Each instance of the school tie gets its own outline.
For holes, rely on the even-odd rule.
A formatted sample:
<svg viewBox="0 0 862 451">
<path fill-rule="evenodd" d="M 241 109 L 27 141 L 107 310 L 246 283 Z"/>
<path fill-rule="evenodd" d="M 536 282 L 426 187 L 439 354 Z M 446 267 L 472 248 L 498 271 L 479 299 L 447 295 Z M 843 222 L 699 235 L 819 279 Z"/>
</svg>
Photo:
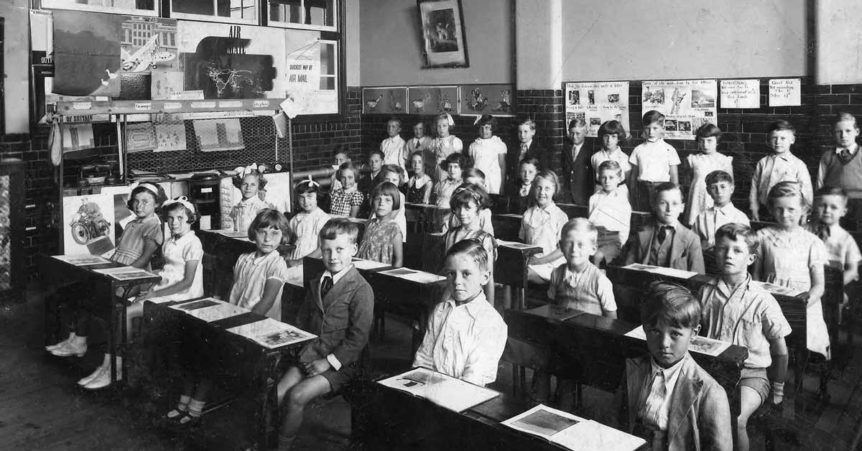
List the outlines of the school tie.
<svg viewBox="0 0 862 451">
<path fill-rule="evenodd" d="M 419 145 L 419 140 L 420 139 L 416 138 L 414 140 L 414 149 L 418 149 Z"/>
<path fill-rule="evenodd" d="M 852 157 L 851 153 L 850 153 L 849 149 L 845 148 L 844 148 L 838 153 L 838 157 L 842 164 L 847 164 L 845 163 L 849 162 Z"/>
<path fill-rule="evenodd" d="M 659 370 L 655 374 L 652 381 L 649 394 L 645 402 L 643 419 L 645 424 L 650 426 L 659 427 L 659 418 L 666 394 L 665 375 L 663 371 Z"/>
<path fill-rule="evenodd" d="M 662 226 L 659 231 L 658 235 L 659 243 L 662 244 L 668 236 L 673 230 L 673 227 L 669 226 Z"/>
<path fill-rule="evenodd" d="M 322 300 L 331 289 L 333 285 L 333 281 L 332 277 L 328 276 L 326 276 L 322 279 L 320 294 L 321 292 L 321 298 Z"/>
<path fill-rule="evenodd" d="M 527 144 L 525 143 L 521 143 L 520 147 L 520 151 L 522 155 L 526 152 L 527 152 L 528 148 Z"/>
</svg>

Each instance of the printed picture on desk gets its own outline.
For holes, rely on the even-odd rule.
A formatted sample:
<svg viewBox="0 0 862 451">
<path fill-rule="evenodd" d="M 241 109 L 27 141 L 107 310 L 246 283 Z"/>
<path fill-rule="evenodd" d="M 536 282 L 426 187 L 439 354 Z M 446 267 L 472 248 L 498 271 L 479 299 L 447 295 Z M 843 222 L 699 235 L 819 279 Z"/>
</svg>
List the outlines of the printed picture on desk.
<svg viewBox="0 0 862 451">
<path fill-rule="evenodd" d="M 110 194 L 103 195 L 73 196 L 63 198 L 63 254 L 83 254 L 102 255 L 114 249 L 114 223 L 110 221 L 114 216 L 114 196 Z"/>
<path fill-rule="evenodd" d="M 381 88 L 364 88 L 362 97 L 363 105 L 363 114 L 394 114 L 405 113 L 407 101 L 407 88 L 399 87 L 385 87 Z"/>
<path fill-rule="evenodd" d="M 178 48 L 180 64 L 183 69 L 183 92 L 202 92 L 205 99 L 283 98 L 285 94 L 284 78 L 278 74 L 285 66 L 285 31 L 273 28 L 212 23 L 181 21 L 178 27 Z"/>
<path fill-rule="evenodd" d="M 461 105 L 460 114 L 465 115 L 478 115 L 482 114 L 503 115 L 512 115 L 514 110 L 513 99 L 513 89 L 512 85 L 463 85 L 460 87 L 461 93 Z"/>
<path fill-rule="evenodd" d="M 408 97 L 409 101 L 408 105 L 410 114 L 435 114 L 444 113 L 457 114 L 458 98 L 458 88 L 455 86 L 432 86 L 428 87 L 408 87 Z"/>
</svg>

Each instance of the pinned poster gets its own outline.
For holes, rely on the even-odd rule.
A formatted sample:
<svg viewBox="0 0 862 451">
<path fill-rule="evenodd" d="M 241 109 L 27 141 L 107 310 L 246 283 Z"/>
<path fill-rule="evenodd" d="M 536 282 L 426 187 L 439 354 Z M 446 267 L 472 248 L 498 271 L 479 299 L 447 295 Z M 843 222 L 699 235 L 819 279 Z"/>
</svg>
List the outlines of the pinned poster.
<svg viewBox="0 0 862 451">
<path fill-rule="evenodd" d="M 701 126 L 707 123 L 717 124 L 717 84 L 715 80 L 676 80 L 674 81 L 644 81 L 642 85 L 642 112 L 657 110 L 665 115 L 665 138 L 674 139 L 694 140 L 696 130 Z"/>
<path fill-rule="evenodd" d="M 801 106 L 801 79 L 796 78 L 790 79 L 769 79 L 769 107 L 788 106 Z"/>
<path fill-rule="evenodd" d="M 722 108 L 742 109 L 753 108 L 760 108 L 760 82 L 757 78 L 750 80 L 721 80 L 720 85 L 720 100 Z"/>
<path fill-rule="evenodd" d="M 602 123 L 611 120 L 620 121 L 626 130 L 630 130 L 629 121 L 629 82 L 625 81 L 609 82 L 565 83 L 565 99 L 566 125 L 575 119 L 582 119 L 587 125 L 587 136 L 596 137 L 599 128 Z"/>
</svg>

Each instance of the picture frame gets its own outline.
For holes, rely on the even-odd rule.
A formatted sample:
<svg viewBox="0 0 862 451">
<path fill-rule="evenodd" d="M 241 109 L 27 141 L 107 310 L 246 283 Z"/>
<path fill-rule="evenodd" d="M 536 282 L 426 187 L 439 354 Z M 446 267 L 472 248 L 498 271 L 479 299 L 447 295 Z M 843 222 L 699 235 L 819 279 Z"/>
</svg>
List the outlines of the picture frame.
<svg viewBox="0 0 862 451">
<path fill-rule="evenodd" d="M 463 23 L 463 14 L 460 0 L 417 0 L 419 9 L 423 48 L 425 59 L 424 68 L 438 68 L 469 67 L 469 63 Z"/>
</svg>

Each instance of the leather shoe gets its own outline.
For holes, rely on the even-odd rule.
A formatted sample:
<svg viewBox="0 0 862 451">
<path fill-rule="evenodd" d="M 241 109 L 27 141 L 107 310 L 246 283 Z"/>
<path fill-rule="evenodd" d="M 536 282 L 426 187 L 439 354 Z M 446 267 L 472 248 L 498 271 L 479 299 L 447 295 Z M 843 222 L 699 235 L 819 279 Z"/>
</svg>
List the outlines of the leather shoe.
<svg viewBox="0 0 862 451">
<path fill-rule="evenodd" d="M 53 355 L 61 357 L 68 357 L 73 355 L 79 357 L 83 357 L 87 351 L 87 343 L 83 340 L 72 339 L 55 349 L 50 351 Z"/>
</svg>

